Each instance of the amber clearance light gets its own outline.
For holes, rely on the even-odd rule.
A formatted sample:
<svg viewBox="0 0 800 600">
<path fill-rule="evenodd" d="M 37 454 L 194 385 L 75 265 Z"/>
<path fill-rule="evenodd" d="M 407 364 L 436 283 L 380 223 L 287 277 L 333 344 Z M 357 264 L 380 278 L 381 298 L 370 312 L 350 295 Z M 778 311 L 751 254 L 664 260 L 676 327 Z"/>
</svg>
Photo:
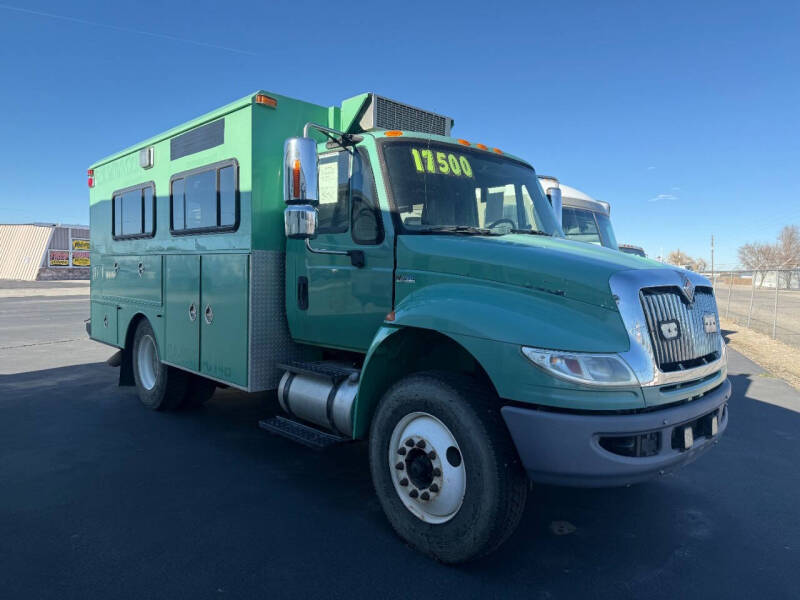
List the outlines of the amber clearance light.
<svg viewBox="0 0 800 600">
<path fill-rule="evenodd" d="M 470 146 L 472 144 L 466 140 L 462 139 L 458 139 L 457 142 L 462 145 L 466 146 Z"/>
<path fill-rule="evenodd" d="M 385 132 L 385 135 L 389 137 L 396 137 L 401 136 L 403 135 L 403 131 L 399 130 L 389 130 Z"/>
<path fill-rule="evenodd" d="M 486 145 L 479 143 L 475 145 L 477 146 L 476 147 L 483 150 L 488 150 L 488 148 Z"/>
<path fill-rule="evenodd" d="M 254 101 L 258 104 L 264 105 L 273 108 L 277 108 L 277 100 L 273 98 L 263 94 L 257 94 Z"/>
</svg>

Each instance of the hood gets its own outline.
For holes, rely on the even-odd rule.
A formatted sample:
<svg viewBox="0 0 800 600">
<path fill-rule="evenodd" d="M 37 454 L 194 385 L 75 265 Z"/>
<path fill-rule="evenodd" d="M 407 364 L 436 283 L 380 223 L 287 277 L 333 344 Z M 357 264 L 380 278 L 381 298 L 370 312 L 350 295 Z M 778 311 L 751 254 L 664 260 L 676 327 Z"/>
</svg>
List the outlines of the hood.
<svg viewBox="0 0 800 600">
<path fill-rule="evenodd" d="M 563 239 L 523 234 L 509 234 L 500 236 L 441 235 L 400 235 L 397 240 L 398 277 L 402 276 L 404 269 L 452 275 L 496 282 L 564 297 L 616 311 L 617 307 L 609 287 L 609 278 L 617 271 L 675 267 L 595 245 Z"/>
</svg>

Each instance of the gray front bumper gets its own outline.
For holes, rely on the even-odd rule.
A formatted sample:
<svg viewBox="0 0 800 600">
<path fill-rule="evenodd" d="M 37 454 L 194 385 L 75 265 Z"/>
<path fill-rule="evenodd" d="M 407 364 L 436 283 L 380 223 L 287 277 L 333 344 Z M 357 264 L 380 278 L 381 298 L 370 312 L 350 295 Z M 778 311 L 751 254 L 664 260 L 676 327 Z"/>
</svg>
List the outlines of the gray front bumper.
<svg viewBox="0 0 800 600">
<path fill-rule="evenodd" d="M 555 412 L 509 406 L 504 406 L 501 411 L 528 476 L 536 482 L 585 487 L 617 486 L 642 481 L 675 469 L 692 461 L 713 445 L 726 429 L 728 422 L 727 402 L 731 394 L 731 384 L 726 378 L 723 383 L 697 400 L 675 407 L 634 414 L 596 415 Z M 655 456 L 631 457 L 613 453 L 600 446 L 600 436 L 636 435 L 651 432 L 661 432 L 661 448 Z M 680 450 L 670 447 L 674 428 L 687 424 L 713 412 L 724 406 L 718 425 L 718 434 L 713 437 L 697 437 L 689 450 Z"/>
</svg>

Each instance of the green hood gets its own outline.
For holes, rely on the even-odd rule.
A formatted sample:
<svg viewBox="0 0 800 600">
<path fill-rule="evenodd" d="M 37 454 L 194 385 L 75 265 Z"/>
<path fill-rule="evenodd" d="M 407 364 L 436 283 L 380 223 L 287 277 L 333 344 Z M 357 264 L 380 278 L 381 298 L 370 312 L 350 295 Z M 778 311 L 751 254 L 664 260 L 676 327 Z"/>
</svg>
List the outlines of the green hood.
<svg viewBox="0 0 800 600">
<path fill-rule="evenodd" d="M 398 278 L 406 270 L 439 273 L 495 282 L 561 296 L 616 311 L 616 305 L 609 288 L 609 277 L 620 270 L 667 268 L 664 264 L 595 245 L 563 239 L 523 234 L 512 234 L 501 236 L 450 235 L 404 235 L 398 237 Z"/>
</svg>

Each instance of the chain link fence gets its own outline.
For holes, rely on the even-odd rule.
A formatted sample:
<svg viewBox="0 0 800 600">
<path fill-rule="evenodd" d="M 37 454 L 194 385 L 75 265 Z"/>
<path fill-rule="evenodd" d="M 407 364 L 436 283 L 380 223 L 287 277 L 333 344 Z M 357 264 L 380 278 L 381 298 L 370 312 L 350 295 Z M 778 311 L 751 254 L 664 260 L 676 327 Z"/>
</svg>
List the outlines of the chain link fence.
<svg viewBox="0 0 800 600">
<path fill-rule="evenodd" d="M 753 329 L 792 346 L 800 347 L 800 270 L 782 270 L 746 271 L 722 271 L 713 274 L 713 281 L 720 317 L 729 319 L 740 325 Z M 711 273 L 704 273 L 706 277 L 712 278 Z"/>
</svg>

